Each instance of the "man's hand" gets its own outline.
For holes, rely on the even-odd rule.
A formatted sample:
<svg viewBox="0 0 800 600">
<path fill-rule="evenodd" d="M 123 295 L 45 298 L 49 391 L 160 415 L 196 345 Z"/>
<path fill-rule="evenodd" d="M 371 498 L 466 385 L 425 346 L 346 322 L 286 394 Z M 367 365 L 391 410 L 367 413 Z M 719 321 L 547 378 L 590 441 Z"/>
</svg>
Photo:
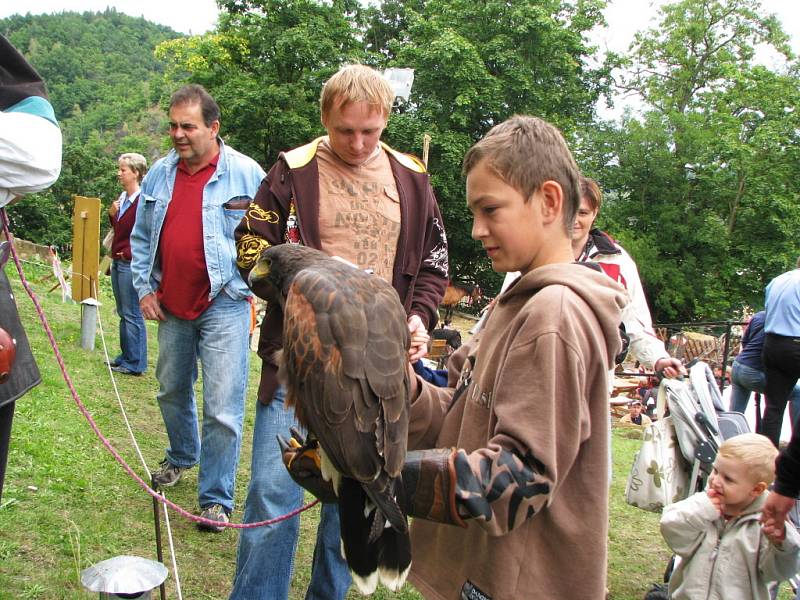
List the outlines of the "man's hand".
<svg viewBox="0 0 800 600">
<path fill-rule="evenodd" d="M 654 365 L 654 372 L 663 371 L 665 377 L 670 378 L 674 378 L 680 375 L 686 375 L 687 371 L 683 365 L 678 359 L 670 357 L 671 358 L 662 358 L 657 360 Z"/>
<path fill-rule="evenodd" d="M 418 315 L 415 314 L 408 317 L 407 323 L 411 337 L 411 342 L 409 352 L 409 362 L 415 363 L 427 354 L 427 344 L 430 338 L 426 328 L 422 320 Z"/>
<path fill-rule="evenodd" d="M 162 321 L 166 320 L 165 315 L 161 308 L 155 293 L 150 293 L 140 299 L 140 309 L 142 314 L 145 319 Z"/>
<path fill-rule="evenodd" d="M 788 514 L 795 503 L 796 499 L 784 496 L 772 490 L 768 496 L 762 508 L 762 513 L 760 519 L 762 525 L 762 529 L 765 535 L 776 544 L 782 542 L 785 537 L 785 522 Z"/>
<path fill-rule="evenodd" d="M 331 482 L 323 479 L 321 472 L 318 441 L 304 437 L 296 428 L 290 428 L 291 437 L 288 441 L 281 435 L 276 436 L 281 450 L 283 463 L 292 479 L 299 485 L 310 492 L 324 503 L 336 502 L 337 498 Z"/>
</svg>

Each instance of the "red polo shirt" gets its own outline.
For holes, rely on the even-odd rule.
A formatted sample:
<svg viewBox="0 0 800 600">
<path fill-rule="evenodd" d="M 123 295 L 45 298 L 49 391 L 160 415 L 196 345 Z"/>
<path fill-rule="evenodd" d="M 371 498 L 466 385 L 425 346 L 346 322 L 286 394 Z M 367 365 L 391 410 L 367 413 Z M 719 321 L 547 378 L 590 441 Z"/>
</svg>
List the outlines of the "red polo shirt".
<svg viewBox="0 0 800 600">
<path fill-rule="evenodd" d="M 164 308 L 178 318 L 189 320 L 195 319 L 207 309 L 210 304 L 209 296 L 211 288 L 204 253 L 202 210 L 203 189 L 217 168 L 218 153 L 209 163 L 191 175 L 182 160 L 178 164 L 173 193 L 161 231 L 159 246 L 162 276 L 157 296 Z"/>
</svg>

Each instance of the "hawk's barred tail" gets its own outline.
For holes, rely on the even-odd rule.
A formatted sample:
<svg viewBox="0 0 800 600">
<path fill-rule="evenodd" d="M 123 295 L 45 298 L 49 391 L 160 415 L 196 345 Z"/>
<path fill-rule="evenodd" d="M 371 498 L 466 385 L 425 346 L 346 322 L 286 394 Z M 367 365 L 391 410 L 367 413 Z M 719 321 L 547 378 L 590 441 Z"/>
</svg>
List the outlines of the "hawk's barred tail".
<svg viewBox="0 0 800 600">
<path fill-rule="evenodd" d="M 393 591 L 398 590 L 405 582 L 411 563 L 411 553 L 409 531 L 399 532 L 390 526 L 385 527 L 377 539 L 370 543 L 370 534 L 375 516 L 372 512 L 365 514 L 365 507 L 369 501 L 366 493 L 359 482 L 343 477 L 338 490 L 342 547 L 343 554 L 352 573 L 353 579 L 362 594 L 370 594 L 374 592 L 379 581 Z"/>
<path fill-rule="evenodd" d="M 398 504 L 396 496 L 397 486 L 402 484 L 401 477 L 392 478 L 383 472 L 375 481 L 361 484 L 370 500 L 377 506 L 380 512 L 374 520 L 372 533 L 369 541 L 374 541 L 387 521 L 396 530 L 403 533 L 408 533 L 408 522 L 405 514 Z"/>
</svg>

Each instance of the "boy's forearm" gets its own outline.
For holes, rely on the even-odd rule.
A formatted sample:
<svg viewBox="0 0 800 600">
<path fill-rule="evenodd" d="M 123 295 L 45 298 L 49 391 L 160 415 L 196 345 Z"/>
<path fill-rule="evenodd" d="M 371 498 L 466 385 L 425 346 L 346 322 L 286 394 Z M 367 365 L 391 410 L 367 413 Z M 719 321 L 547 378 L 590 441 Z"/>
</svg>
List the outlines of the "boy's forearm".
<svg viewBox="0 0 800 600">
<path fill-rule="evenodd" d="M 446 408 L 452 401 L 454 389 L 437 387 L 418 376 L 409 366 L 410 376 L 412 381 L 410 419 L 408 437 L 408 450 L 418 450 L 434 448 L 446 414 Z"/>
</svg>

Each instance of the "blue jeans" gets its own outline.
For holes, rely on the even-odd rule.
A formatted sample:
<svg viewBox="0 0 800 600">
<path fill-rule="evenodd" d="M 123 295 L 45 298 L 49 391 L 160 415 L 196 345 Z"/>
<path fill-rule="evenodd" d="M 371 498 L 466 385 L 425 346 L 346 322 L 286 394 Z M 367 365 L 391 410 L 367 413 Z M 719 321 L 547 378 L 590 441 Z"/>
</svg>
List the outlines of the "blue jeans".
<svg viewBox="0 0 800 600">
<path fill-rule="evenodd" d="M 147 365 L 147 337 L 144 319 L 140 311 L 138 295 L 133 286 L 129 261 L 119 260 L 114 260 L 111 269 L 111 279 L 113 292 L 116 303 L 116 312 L 120 318 L 119 327 L 119 334 L 121 353 L 112 361 L 118 365 L 124 367 L 133 372 L 140 373 L 145 372 Z"/>
<path fill-rule="evenodd" d="M 276 437 L 279 433 L 288 438 L 290 426 L 298 427 L 293 410 L 284 408 L 284 390 L 279 389 L 269 406 L 257 401 L 253 440 L 251 478 L 245 503 L 244 522 L 251 523 L 281 516 L 301 506 L 303 501 L 303 489 L 293 481 L 284 467 Z M 237 557 L 236 574 L 230 600 L 285 600 L 288 596 L 299 532 L 300 515 L 273 525 L 241 530 Z M 344 598 L 351 583 L 349 571 L 340 553 L 340 538 L 338 506 L 334 504 L 324 504 L 318 526 L 313 561 L 311 581 L 305 596 L 306 600 L 339 600 Z"/>
<path fill-rule="evenodd" d="M 247 300 L 233 300 L 223 290 L 200 316 L 193 320 L 183 320 L 166 313 L 166 320 L 159 323 L 158 336 L 160 346 L 156 374 L 161 388 L 157 397 L 168 435 L 170 447 L 166 449 L 166 458 L 173 465 L 188 467 L 201 463 L 198 478 L 198 498 L 201 509 L 213 504 L 220 504 L 229 511 L 233 509 L 234 484 L 241 444 L 245 394 L 248 376 L 250 311 Z M 199 357 L 203 378 L 203 405 L 202 446 L 199 434 L 194 388 L 198 373 L 197 363 Z"/>
<path fill-rule="evenodd" d="M 734 361 L 731 373 L 731 380 L 732 386 L 730 398 L 730 410 L 745 413 L 752 392 L 764 394 L 766 389 L 766 377 L 765 373 L 741 363 Z M 789 399 L 790 403 L 789 408 L 791 421 L 794 427 L 800 414 L 800 385 L 796 385 L 791 392 Z"/>
</svg>

